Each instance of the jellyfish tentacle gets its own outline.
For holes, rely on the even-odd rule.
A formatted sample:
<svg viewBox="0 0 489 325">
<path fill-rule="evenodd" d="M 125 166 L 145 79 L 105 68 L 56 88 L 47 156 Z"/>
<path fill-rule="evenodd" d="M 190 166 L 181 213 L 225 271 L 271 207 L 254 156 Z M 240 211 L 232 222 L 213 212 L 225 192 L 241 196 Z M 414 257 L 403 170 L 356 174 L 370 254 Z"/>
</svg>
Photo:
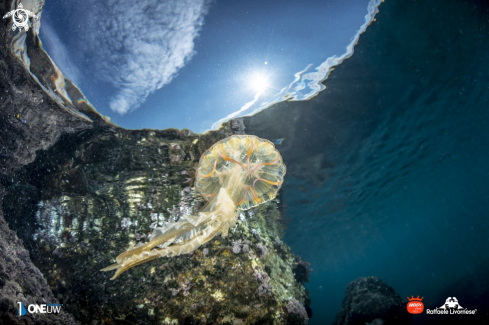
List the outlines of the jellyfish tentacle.
<svg viewBox="0 0 489 325">
<path fill-rule="evenodd" d="M 246 199 L 248 194 L 248 188 L 245 186 L 244 185 L 245 193 L 243 198 L 240 202 L 239 201 L 237 205 L 239 206 L 240 205 L 244 202 L 245 202 Z"/>
<path fill-rule="evenodd" d="M 254 199 L 257 203 L 260 203 L 261 201 L 262 200 L 258 197 L 257 196 L 254 191 L 252 187 L 247 187 L 247 191 L 249 189 L 251 192 Z"/>
<path fill-rule="evenodd" d="M 253 188 L 255 187 L 255 183 L 260 180 L 261 181 L 263 181 L 271 185 L 280 185 L 284 182 L 282 181 L 277 181 L 275 182 L 271 181 L 261 178 L 257 178 L 253 183 Z"/>
</svg>

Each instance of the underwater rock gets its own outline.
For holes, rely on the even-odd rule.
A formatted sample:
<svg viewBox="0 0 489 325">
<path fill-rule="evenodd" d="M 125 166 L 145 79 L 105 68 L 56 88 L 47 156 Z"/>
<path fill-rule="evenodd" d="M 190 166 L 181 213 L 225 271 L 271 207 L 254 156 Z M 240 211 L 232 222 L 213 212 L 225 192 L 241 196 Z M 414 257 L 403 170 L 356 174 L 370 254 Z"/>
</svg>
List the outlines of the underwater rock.
<svg viewBox="0 0 489 325">
<path fill-rule="evenodd" d="M 334 325 L 363 325 L 367 323 L 371 323 L 375 320 L 378 324 L 380 321 L 375 319 L 382 319 L 386 324 L 410 324 L 411 315 L 407 311 L 406 306 L 407 302 L 404 302 L 400 296 L 392 288 L 377 277 L 361 277 L 349 283 L 346 288 L 345 292 L 345 296 L 342 303 L 342 310 L 337 314 Z"/>
<path fill-rule="evenodd" d="M 378 318 L 375 319 L 371 322 L 373 323 L 366 323 L 366 325 L 384 325 L 384 321 L 382 319 Z"/>
<path fill-rule="evenodd" d="M 7 46 L 11 23 L 4 22 L 0 27 L 0 91 L 0 200 L 2 200 L 6 191 L 4 187 L 12 184 L 12 175 L 17 170 L 35 159 L 37 150 L 48 148 L 64 134 L 90 128 L 99 122 L 91 123 L 74 116 L 61 109 L 41 88 L 32 78 L 21 62 L 15 57 Z M 8 226 L 4 219 L 3 209 L 0 209 L 0 285 L 0 324 L 73 324 L 77 323 L 72 316 L 62 309 L 60 314 L 32 315 L 28 314 L 20 318 L 17 314 L 18 302 L 29 304 L 58 303 L 46 281 L 39 270 L 32 262 L 22 242 Z M 9 11 L 11 7 L 11 1 L 1 1 L 0 6 L 0 12 L 4 13 Z M 32 36 L 32 29 L 26 34 Z"/>
<path fill-rule="evenodd" d="M 91 128 L 95 125 L 109 125 L 100 118 L 91 123 L 70 113 L 63 109 L 47 95 L 24 67 L 22 63 L 11 51 L 8 47 L 10 43 L 10 32 L 11 22 L 4 19 L 4 23 L 0 26 L 1 37 L 0 48 L 0 158 L 0 179 L 5 180 L 17 169 L 35 159 L 35 152 L 40 149 L 46 149 L 51 145 L 64 133 L 70 133 Z M 0 12 L 4 13 L 10 11 L 12 1 L 1 1 L 0 6 Z M 32 37 L 34 29 L 30 29 L 27 33 L 17 30 L 21 34 Z"/>
<path fill-rule="evenodd" d="M 295 299 L 291 298 L 287 304 L 287 310 L 289 314 L 289 319 L 288 317 L 287 323 L 288 325 L 297 324 L 307 324 L 309 318 L 305 307 L 299 302 Z"/>
<path fill-rule="evenodd" d="M 13 231 L 9 229 L 3 217 L 2 211 L 0 208 L 0 259 L 2 262 L 0 265 L 0 324 L 77 324 L 72 316 L 62 309 L 60 314 L 46 314 L 34 315 L 29 313 L 22 317 L 17 315 L 18 302 L 22 302 L 26 305 L 33 304 L 43 304 L 48 303 L 55 304 L 59 303 L 53 294 L 38 268 L 33 265 L 29 257 L 29 253 L 24 247 Z M 0 202 L 3 197 L 5 191 L 4 187 L 0 185 Z"/>
<path fill-rule="evenodd" d="M 20 7 L 33 13 L 34 17 L 28 19 L 28 24 L 32 27 L 25 31 L 22 29 L 14 29 L 11 23 L 5 23 L 6 33 L 2 33 L 5 43 L 9 49 L 9 53 L 16 62 L 21 63 L 27 73 L 30 74 L 30 80 L 35 82 L 50 99 L 56 103 L 59 108 L 79 119 L 97 123 L 103 120 L 106 124 L 110 124 L 110 118 L 100 115 L 85 97 L 81 91 L 72 81 L 65 77 L 63 73 L 44 50 L 39 36 L 39 32 L 41 25 L 41 17 L 44 0 L 31 0 L 22 2 L 19 0 L 9 1 L 8 10 L 13 10 Z"/>
<path fill-rule="evenodd" d="M 312 270 L 312 269 L 309 268 L 310 263 L 306 262 L 307 261 L 302 261 L 302 259 L 298 258 L 297 263 L 293 270 L 294 276 L 296 280 L 297 281 L 301 283 L 308 282 L 309 282 L 309 277 Z"/>
<path fill-rule="evenodd" d="M 36 160 L 14 175 L 3 204 L 9 226 L 16 231 L 29 249 L 34 262 L 40 268 L 63 307 L 83 323 L 123 320 L 129 323 L 200 323 L 204 324 L 233 323 L 253 324 L 258 322 L 285 324 L 290 315 L 286 307 L 292 297 L 304 306 L 308 294 L 303 285 L 295 280 L 293 270 L 297 263 L 295 256 L 285 244 L 275 245 L 283 237 L 284 225 L 275 199 L 245 211 L 237 210 L 236 225 L 229 230 L 228 237 L 223 238 L 219 235 L 195 250 L 180 256 L 159 258 L 130 269 L 113 281 L 108 281 L 112 275 L 98 271 L 112 263 L 120 252 L 147 242 L 153 229 L 178 220 L 183 216 L 198 213 L 205 201 L 190 185 L 196 177 L 195 169 L 202 154 L 213 144 L 231 134 L 230 128 L 226 126 L 220 130 L 200 136 L 184 131 L 169 130 L 157 131 L 149 130 L 95 129 L 64 136 L 50 149 L 38 152 Z M 8 208 L 22 204 L 23 209 Z M 38 225 L 34 231 L 28 224 Z M 31 200 L 21 199 L 29 195 Z"/>
</svg>

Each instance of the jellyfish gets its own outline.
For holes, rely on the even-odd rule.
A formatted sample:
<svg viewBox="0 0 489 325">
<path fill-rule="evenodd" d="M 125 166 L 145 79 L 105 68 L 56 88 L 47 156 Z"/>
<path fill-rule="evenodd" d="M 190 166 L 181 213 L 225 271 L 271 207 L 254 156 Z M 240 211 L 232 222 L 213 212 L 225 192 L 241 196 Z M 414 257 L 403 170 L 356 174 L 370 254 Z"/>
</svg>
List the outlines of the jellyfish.
<svg viewBox="0 0 489 325">
<path fill-rule="evenodd" d="M 236 223 L 237 210 L 246 210 L 274 199 L 283 182 L 286 171 L 286 167 L 280 154 L 272 142 L 250 135 L 233 135 L 216 143 L 201 156 L 196 174 L 195 188 L 207 202 L 201 210 L 195 215 L 187 215 L 182 217 L 176 222 L 165 222 L 162 227 L 155 228 L 150 237 L 149 242 L 120 254 L 116 259 L 116 263 L 100 270 L 104 271 L 117 270 L 111 281 L 127 270 L 131 268 L 159 257 L 169 257 L 189 253 L 206 243 L 219 234 L 223 237 L 227 236 L 229 231 Z"/>
</svg>

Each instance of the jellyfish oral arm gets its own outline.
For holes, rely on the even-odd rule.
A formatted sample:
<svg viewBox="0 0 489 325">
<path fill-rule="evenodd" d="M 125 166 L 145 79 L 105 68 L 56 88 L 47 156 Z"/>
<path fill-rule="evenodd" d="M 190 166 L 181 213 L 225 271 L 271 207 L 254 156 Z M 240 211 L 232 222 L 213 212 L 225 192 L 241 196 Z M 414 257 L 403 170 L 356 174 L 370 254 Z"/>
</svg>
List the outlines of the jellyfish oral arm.
<svg viewBox="0 0 489 325">
<path fill-rule="evenodd" d="M 125 271 L 133 267 L 159 257 L 168 256 L 177 256 L 183 254 L 189 253 L 210 240 L 221 231 L 226 236 L 230 225 L 235 222 L 235 211 L 237 207 L 230 197 L 225 188 L 221 188 L 218 195 L 213 198 L 199 213 L 198 216 L 191 216 L 181 217 L 182 221 L 177 222 L 163 228 L 156 228 L 153 233 L 158 232 L 148 243 L 122 253 L 116 259 L 116 263 L 101 270 L 104 271 L 117 270 L 111 280 L 116 278 Z"/>
</svg>

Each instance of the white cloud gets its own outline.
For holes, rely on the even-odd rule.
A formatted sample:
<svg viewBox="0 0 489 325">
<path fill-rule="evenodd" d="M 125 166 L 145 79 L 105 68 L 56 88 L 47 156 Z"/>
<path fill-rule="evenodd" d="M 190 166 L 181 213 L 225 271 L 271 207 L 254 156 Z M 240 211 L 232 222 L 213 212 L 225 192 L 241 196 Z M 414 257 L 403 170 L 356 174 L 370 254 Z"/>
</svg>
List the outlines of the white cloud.
<svg viewBox="0 0 489 325">
<path fill-rule="evenodd" d="M 84 19 L 83 25 L 87 26 L 88 30 L 83 30 L 80 36 L 86 45 L 84 50 L 90 59 L 100 79 L 113 85 L 119 91 L 110 101 L 110 106 L 113 111 L 123 114 L 138 107 L 146 98 L 151 93 L 169 83 L 176 74 L 194 54 L 194 40 L 197 36 L 203 24 L 203 17 L 207 12 L 208 0 L 169 0 L 165 1 L 149 0 L 136 1 L 132 0 L 108 0 L 103 3 L 94 0 L 83 3 L 88 5 L 84 12 L 88 14 Z"/>
</svg>

